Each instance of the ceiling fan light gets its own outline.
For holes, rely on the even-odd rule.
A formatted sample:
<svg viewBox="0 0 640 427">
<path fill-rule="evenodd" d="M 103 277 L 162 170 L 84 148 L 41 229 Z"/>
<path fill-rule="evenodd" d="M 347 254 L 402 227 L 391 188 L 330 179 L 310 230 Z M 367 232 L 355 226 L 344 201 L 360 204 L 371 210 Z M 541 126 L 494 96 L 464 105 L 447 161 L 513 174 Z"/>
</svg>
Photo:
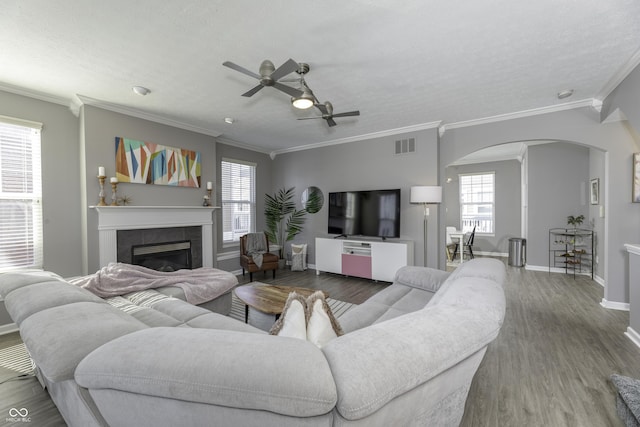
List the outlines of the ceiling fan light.
<svg viewBox="0 0 640 427">
<path fill-rule="evenodd" d="M 295 108 L 302 109 L 307 109 L 313 106 L 314 105 L 314 101 L 313 100 L 303 96 L 304 97 L 296 98 L 292 98 L 292 104 Z"/>
<path fill-rule="evenodd" d="M 300 97 L 292 97 L 291 102 L 294 107 L 300 109 L 307 109 L 311 107 L 315 104 L 315 98 L 313 94 L 309 88 L 302 82 L 301 89 L 303 93 Z"/>
</svg>

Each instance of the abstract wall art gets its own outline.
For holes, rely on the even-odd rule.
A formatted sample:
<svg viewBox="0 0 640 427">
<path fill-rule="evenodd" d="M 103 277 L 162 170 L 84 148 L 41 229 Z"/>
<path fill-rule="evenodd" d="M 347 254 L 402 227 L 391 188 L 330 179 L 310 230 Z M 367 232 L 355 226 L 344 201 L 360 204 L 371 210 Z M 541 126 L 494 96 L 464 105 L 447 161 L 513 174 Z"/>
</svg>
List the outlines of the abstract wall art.
<svg viewBox="0 0 640 427">
<path fill-rule="evenodd" d="M 201 188 L 201 156 L 200 152 L 172 147 L 120 137 L 115 137 L 116 175 L 119 182 L 123 182 Z"/>
</svg>

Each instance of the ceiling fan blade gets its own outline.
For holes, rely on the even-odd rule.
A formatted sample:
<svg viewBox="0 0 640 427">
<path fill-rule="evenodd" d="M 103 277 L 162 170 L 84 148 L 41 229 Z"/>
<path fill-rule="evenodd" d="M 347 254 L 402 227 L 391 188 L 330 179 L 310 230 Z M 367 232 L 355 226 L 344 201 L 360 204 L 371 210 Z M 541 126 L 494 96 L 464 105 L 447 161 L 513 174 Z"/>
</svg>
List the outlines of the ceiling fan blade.
<svg viewBox="0 0 640 427">
<path fill-rule="evenodd" d="M 355 116 L 359 116 L 361 112 L 357 111 L 350 111 L 352 112 L 348 112 L 333 114 L 333 117 L 342 117 Z"/>
<path fill-rule="evenodd" d="M 323 115 L 328 115 L 329 113 L 325 105 L 320 103 L 316 103 L 315 105 L 316 109 L 317 107 Z"/>
<path fill-rule="evenodd" d="M 275 88 L 290 95 L 290 96 L 295 97 L 297 98 L 302 96 L 303 92 L 300 90 L 286 85 L 278 82 L 275 82 L 273 86 Z"/>
<path fill-rule="evenodd" d="M 299 64 L 295 61 L 291 59 L 287 61 L 279 67 L 271 74 L 271 78 L 275 81 L 279 80 L 282 77 L 291 73 L 295 71 L 299 68 Z"/>
<path fill-rule="evenodd" d="M 252 96 L 259 91 L 264 87 L 260 84 L 243 94 L 241 95 L 245 97 L 250 97 Z"/>
<path fill-rule="evenodd" d="M 332 119 L 334 118 L 329 118 L 328 117 L 327 122 L 330 127 L 336 126 L 338 124 Z"/>
<path fill-rule="evenodd" d="M 261 76 L 245 68 L 233 63 L 229 61 L 225 61 L 222 65 L 230 68 L 237 71 L 255 78 L 260 80 Z"/>
<path fill-rule="evenodd" d="M 324 117 L 305 117 L 303 118 L 299 118 L 296 120 L 302 120 L 317 119 L 321 119 Z"/>
</svg>

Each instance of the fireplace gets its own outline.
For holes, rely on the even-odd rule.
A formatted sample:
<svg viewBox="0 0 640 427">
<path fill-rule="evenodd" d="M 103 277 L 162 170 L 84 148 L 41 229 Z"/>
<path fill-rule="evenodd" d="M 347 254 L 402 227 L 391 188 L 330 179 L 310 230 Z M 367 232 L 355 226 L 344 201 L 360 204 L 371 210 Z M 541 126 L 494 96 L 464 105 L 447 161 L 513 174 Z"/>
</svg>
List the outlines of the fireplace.
<svg viewBox="0 0 640 427">
<path fill-rule="evenodd" d="M 201 227 L 191 226 L 189 227 L 176 227 L 118 230 L 116 235 L 117 255 L 117 261 L 122 263 L 135 264 L 158 270 L 165 267 L 169 272 L 171 268 L 177 269 L 182 268 L 198 268 L 203 266 L 202 251 L 202 232 Z M 167 254 L 162 255 L 163 252 L 172 252 Z M 188 251 L 189 259 L 185 256 Z M 154 256 L 159 259 L 153 260 Z M 171 267 L 173 263 L 177 264 Z"/>
<path fill-rule="evenodd" d="M 191 241 L 192 268 L 205 267 L 212 267 L 215 256 L 214 249 L 214 225 L 212 214 L 217 207 L 175 206 L 93 206 L 98 215 L 99 266 L 103 267 L 112 262 L 121 262 L 132 263 L 131 254 L 131 246 L 186 241 Z M 142 233 L 142 238 L 131 238 L 130 232 Z M 122 245 L 127 246 L 124 250 Z"/>
<path fill-rule="evenodd" d="M 185 240 L 186 241 L 171 242 L 152 244 L 135 245 L 131 247 L 131 254 L 132 264 L 138 265 L 159 271 L 168 272 L 176 271 L 182 269 L 192 269 L 192 264 L 191 241 Z"/>
</svg>

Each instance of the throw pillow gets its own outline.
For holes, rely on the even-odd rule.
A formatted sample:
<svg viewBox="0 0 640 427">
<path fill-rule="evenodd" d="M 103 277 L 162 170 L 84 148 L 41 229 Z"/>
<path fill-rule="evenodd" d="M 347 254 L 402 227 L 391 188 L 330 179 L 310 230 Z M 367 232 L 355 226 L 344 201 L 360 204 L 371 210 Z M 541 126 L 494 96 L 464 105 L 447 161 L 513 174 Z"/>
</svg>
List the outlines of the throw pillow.
<svg viewBox="0 0 640 427">
<path fill-rule="evenodd" d="M 342 335 L 343 332 L 326 301 L 322 291 L 317 291 L 306 299 L 307 311 L 307 327 L 306 332 L 307 340 L 319 347 L 322 347 L 332 339 Z"/>
<path fill-rule="evenodd" d="M 337 337 L 343 335 L 342 329 L 326 301 L 322 291 L 316 291 L 306 299 L 295 292 L 291 292 L 288 297 L 281 315 L 269 332 L 272 335 L 297 338 L 310 341 L 318 347 L 322 347 L 332 339 Z"/>
<path fill-rule="evenodd" d="M 306 302 L 304 298 L 295 292 L 291 292 L 288 296 L 285 306 L 282 313 L 279 318 L 274 324 L 269 332 L 272 335 L 297 338 L 305 340 L 306 338 Z"/>
</svg>

